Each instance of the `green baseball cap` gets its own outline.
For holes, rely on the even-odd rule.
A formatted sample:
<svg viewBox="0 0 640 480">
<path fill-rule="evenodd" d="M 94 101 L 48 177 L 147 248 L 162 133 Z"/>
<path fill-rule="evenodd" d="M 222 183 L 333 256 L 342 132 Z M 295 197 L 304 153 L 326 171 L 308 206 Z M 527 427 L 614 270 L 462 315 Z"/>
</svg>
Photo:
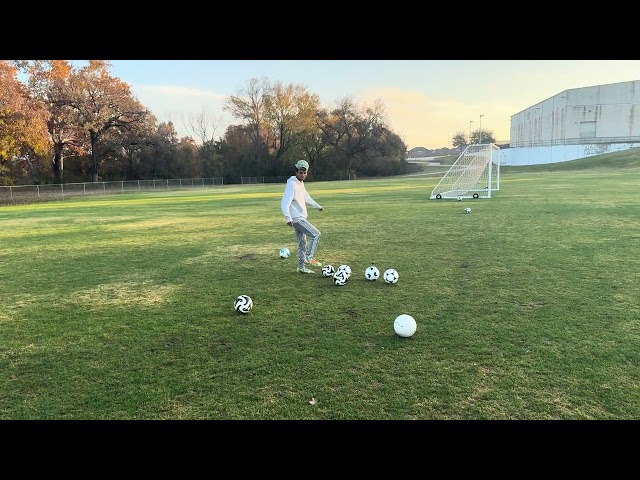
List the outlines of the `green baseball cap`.
<svg viewBox="0 0 640 480">
<path fill-rule="evenodd" d="M 309 165 L 307 161 L 303 160 L 299 160 L 295 165 L 296 169 L 303 169 L 307 170 L 309 169 Z"/>
</svg>

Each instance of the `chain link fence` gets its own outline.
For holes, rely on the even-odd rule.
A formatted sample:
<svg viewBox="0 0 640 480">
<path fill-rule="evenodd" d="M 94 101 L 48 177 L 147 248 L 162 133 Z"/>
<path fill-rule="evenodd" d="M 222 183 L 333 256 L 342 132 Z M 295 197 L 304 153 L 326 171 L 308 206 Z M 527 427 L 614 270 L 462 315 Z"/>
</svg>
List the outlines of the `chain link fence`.
<svg viewBox="0 0 640 480">
<path fill-rule="evenodd" d="M 94 182 L 61 184 L 39 185 L 0 186 L 0 204 L 34 203 L 39 201 L 58 200 L 68 197 L 101 194 L 128 193 L 139 191 L 197 188 L 203 188 L 223 185 L 223 177 L 215 177 L 211 178 L 147 180 L 127 181 Z"/>
</svg>

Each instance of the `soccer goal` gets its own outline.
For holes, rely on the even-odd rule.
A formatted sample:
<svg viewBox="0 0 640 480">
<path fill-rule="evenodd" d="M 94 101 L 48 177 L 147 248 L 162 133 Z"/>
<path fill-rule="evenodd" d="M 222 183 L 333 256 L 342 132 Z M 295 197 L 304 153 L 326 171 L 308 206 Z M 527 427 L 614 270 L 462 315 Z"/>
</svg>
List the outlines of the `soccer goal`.
<svg viewBox="0 0 640 480">
<path fill-rule="evenodd" d="M 483 144 L 469 145 L 450 168 L 432 191 L 430 199 L 487 198 L 491 198 L 492 191 L 499 191 L 500 148 L 492 143 L 490 144 Z"/>
</svg>

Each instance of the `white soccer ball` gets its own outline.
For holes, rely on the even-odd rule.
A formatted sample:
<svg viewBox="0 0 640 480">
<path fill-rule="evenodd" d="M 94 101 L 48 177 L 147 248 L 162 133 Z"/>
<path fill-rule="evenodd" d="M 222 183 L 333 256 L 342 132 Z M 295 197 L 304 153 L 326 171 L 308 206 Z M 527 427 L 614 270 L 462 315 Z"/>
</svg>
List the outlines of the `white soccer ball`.
<svg viewBox="0 0 640 480">
<path fill-rule="evenodd" d="M 234 309 L 238 312 L 243 314 L 247 314 L 251 311 L 253 306 L 253 302 L 251 298 L 247 295 L 239 295 L 235 300 L 234 305 Z"/>
<path fill-rule="evenodd" d="M 415 320 L 411 315 L 405 314 L 400 314 L 394 321 L 394 330 L 396 334 L 402 337 L 410 337 L 416 332 L 417 328 L 417 324 Z"/>
<path fill-rule="evenodd" d="M 398 282 L 399 276 L 398 272 L 394 269 L 391 268 L 386 270 L 385 271 L 383 275 L 384 281 L 389 284 L 394 284 Z"/>
<path fill-rule="evenodd" d="M 457 199 L 458 201 L 462 201 L 462 197 L 458 196 Z"/>
<path fill-rule="evenodd" d="M 333 276 L 333 281 L 335 285 L 339 286 L 343 286 L 347 283 L 348 279 L 349 278 L 344 270 L 340 270 L 335 272 Z"/>
<path fill-rule="evenodd" d="M 364 273 L 365 278 L 370 281 L 374 281 L 378 279 L 380 275 L 380 272 L 378 268 L 372 265 L 372 266 L 367 267 Z"/>
<path fill-rule="evenodd" d="M 470 207 L 466 207 L 464 210 L 465 214 L 467 214 L 471 213 L 471 209 Z"/>
<path fill-rule="evenodd" d="M 279 254 L 281 258 L 286 258 L 290 257 L 291 253 L 289 249 L 287 247 L 283 247 L 279 250 Z"/>
<path fill-rule="evenodd" d="M 352 273 L 351 269 L 348 265 L 344 264 L 342 265 L 340 265 L 336 271 L 336 273 L 342 271 L 344 271 L 348 280 L 350 277 Z"/>
<path fill-rule="evenodd" d="M 332 265 L 328 264 L 322 267 L 322 275 L 325 277 L 331 277 L 334 275 L 335 271 L 334 267 Z"/>
</svg>

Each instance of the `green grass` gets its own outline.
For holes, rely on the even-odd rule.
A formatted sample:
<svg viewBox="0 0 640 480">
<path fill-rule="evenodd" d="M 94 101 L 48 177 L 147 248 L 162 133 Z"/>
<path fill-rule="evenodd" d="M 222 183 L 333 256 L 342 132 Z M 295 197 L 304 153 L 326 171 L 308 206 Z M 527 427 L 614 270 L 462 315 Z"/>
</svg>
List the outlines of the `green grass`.
<svg viewBox="0 0 640 480">
<path fill-rule="evenodd" d="M 284 222 L 279 205 L 284 185 L 225 186 L 202 190 L 110 195 L 0 208 L 0 419 L 640 419 L 640 279 L 639 164 L 636 157 L 624 168 L 570 162 L 575 168 L 505 168 L 495 198 L 457 202 L 428 200 L 438 178 L 427 177 L 308 183 L 309 193 L 325 207 L 325 212 L 311 211 L 310 219 L 322 232 L 317 258 L 326 263 L 351 265 L 353 274 L 347 285 L 338 288 L 327 277 L 296 274 L 294 232 Z M 365 281 L 363 271 L 372 263 L 380 269 L 395 268 L 401 276 L 397 285 Z M 399 338 L 393 331 L 393 319 L 402 312 L 413 315 L 419 327 L 412 338 Z M 233 311 L 233 300 L 241 293 L 253 297 L 254 310 L 245 316 Z M 277 250 L 288 245 L 294 256 L 280 260 Z"/>
</svg>

